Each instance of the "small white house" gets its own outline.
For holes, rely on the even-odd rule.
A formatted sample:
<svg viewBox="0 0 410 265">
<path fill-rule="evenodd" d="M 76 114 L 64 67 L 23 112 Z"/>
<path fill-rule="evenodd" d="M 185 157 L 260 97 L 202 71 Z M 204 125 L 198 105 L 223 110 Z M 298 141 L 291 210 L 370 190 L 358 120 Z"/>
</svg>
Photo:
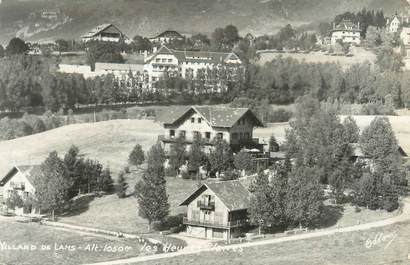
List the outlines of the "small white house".
<svg viewBox="0 0 410 265">
<path fill-rule="evenodd" d="M 396 14 L 391 21 L 388 21 L 388 26 L 387 24 L 388 29 L 391 33 L 395 33 L 399 32 L 400 26 L 401 28 L 401 24 L 400 19 L 399 19 L 397 14 Z"/>
<path fill-rule="evenodd" d="M 2 187 L 3 205 L 14 191 L 21 197 L 23 201 L 28 199 L 29 197 L 34 196 L 35 192 L 34 180 L 35 176 L 39 174 L 41 170 L 40 165 L 23 165 L 19 166 L 14 166 L 6 175 L 0 182 L 0 187 Z M 23 213 L 23 209 L 21 207 L 20 209 L 16 209 L 16 213 Z M 32 213 L 36 210 L 33 208 L 27 211 Z"/>
<path fill-rule="evenodd" d="M 340 41 L 344 43 L 347 43 L 356 45 L 360 45 L 361 41 L 361 35 L 360 24 L 355 24 L 350 21 L 345 20 L 340 23 L 341 24 L 335 25 L 334 23 L 333 29 L 331 35 L 331 44 L 333 45 Z"/>
</svg>

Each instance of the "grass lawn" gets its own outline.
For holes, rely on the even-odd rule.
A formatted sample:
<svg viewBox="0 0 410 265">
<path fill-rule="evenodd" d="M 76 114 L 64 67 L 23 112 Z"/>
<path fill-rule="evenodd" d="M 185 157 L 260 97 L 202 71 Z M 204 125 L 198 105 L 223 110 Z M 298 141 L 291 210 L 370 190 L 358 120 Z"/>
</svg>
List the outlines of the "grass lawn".
<svg viewBox="0 0 410 265">
<path fill-rule="evenodd" d="M 55 265 L 59 264 L 70 265 L 76 265 L 88 262 L 93 262 L 111 260 L 136 256 L 140 255 L 142 246 L 138 241 L 134 241 L 122 239 L 108 239 L 58 230 L 46 226 L 42 226 L 36 223 L 17 223 L 0 220 L 0 228 L 1 232 L 0 241 L 0 264 L 37 265 Z M 3 248 L 4 244 L 9 245 L 32 245 L 36 246 L 36 250 L 7 250 Z M 121 247 L 125 250 L 120 253 L 109 252 L 105 246 L 110 247 Z M 87 246 L 94 244 L 98 245 L 101 249 L 91 249 L 90 247 L 86 250 Z M 41 245 L 46 245 L 50 246 L 50 250 L 41 250 Z"/>
<path fill-rule="evenodd" d="M 187 265 L 191 264 L 210 265 L 216 264 L 221 265 L 229 265 L 233 264 L 244 265 L 264 265 L 269 264 L 282 265 L 292 265 L 309 264 L 325 265 L 330 264 L 334 265 L 351 264 L 363 265 L 372 264 L 410 264 L 410 223 L 402 223 L 382 228 L 364 231 L 344 233 L 316 238 L 248 248 L 238 248 L 236 252 L 232 251 L 222 252 L 206 252 L 198 254 L 176 257 L 169 259 L 138 263 L 144 265 Z"/>
<path fill-rule="evenodd" d="M 96 198 L 83 208 L 71 213 L 71 216 L 61 217 L 59 221 L 71 224 L 75 224 L 103 229 L 118 231 L 129 233 L 136 233 L 141 234 L 148 233 L 148 225 L 147 221 L 138 215 L 138 206 L 137 199 L 131 195 L 135 184 L 140 175 L 128 174 L 127 181 L 129 184 L 129 191 L 130 195 L 128 198 L 120 199 L 115 194 L 106 196 L 100 198 Z M 198 185 L 195 181 L 172 178 L 167 178 L 167 190 L 171 207 L 170 215 L 176 215 L 185 211 L 184 207 L 177 207 Z"/>
<path fill-rule="evenodd" d="M 13 164 L 30 164 L 41 163 L 51 151 L 56 150 L 62 156 L 66 153 L 70 146 L 74 144 L 80 148 L 81 153 L 90 158 L 97 159 L 106 166 L 109 166 L 116 174 L 127 162 L 128 156 L 134 146 L 138 143 L 142 145 L 145 150 L 156 142 L 158 135 L 162 133 L 161 127 L 157 124 L 150 120 L 114 120 L 112 121 L 83 124 L 77 124 L 66 126 L 45 132 L 8 141 L 0 141 L 0 155 L 3 159 L 0 160 L 0 175 L 3 176 L 10 170 Z"/>
</svg>

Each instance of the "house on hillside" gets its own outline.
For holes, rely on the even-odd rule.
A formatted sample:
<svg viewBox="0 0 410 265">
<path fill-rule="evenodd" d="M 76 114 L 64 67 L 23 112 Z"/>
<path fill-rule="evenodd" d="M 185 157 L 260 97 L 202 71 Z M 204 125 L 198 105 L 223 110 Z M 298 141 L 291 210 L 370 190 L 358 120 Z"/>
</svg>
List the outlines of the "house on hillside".
<svg viewBox="0 0 410 265">
<path fill-rule="evenodd" d="M 0 187 L 2 187 L 2 194 L 4 207 L 6 201 L 12 194 L 14 192 L 21 197 L 23 201 L 28 199 L 30 197 L 34 196 L 35 192 L 35 188 L 34 179 L 36 175 L 40 174 L 41 170 L 40 165 L 19 165 L 12 168 L 0 182 Z M 32 208 L 30 209 L 26 209 L 26 213 L 32 213 L 36 212 L 36 209 Z M 18 214 L 22 214 L 24 209 L 20 208 L 14 211 Z"/>
<path fill-rule="evenodd" d="M 250 109 L 245 108 L 212 107 L 194 106 L 189 107 L 175 108 L 168 109 L 161 114 L 158 119 L 165 131 L 165 135 L 160 136 L 159 139 L 164 147 L 165 151 L 169 152 L 172 145 L 178 137 L 182 137 L 185 141 L 188 149 L 196 137 L 200 137 L 205 147 L 205 151 L 209 152 L 213 146 L 214 139 L 223 139 L 229 144 L 234 152 L 238 152 L 243 148 L 256 149 L 256 151 L 263 152 L 263 144 L 260 144 L 258 139 L 253 138 L 253 131 L 254 127 L 264 127 L 264 125 Z"/>
<path fill-rule="evenodd" d="M 125 41 L 125 42 L 130 44 L 131 40 L 115 26 L 112 24 L 103 24 L 96 27 L 81 37 L 83 42 L 95 41 L 116 42 Z"/>
<path fill-rule="evenodd" d="M 402 23 L 397 13 L 391 19 L 387 19 L 387 25 L 386 25 L 389 32 L 394 33 L 395 33 L 399 32 L 400 26 L 401 28 Z"/>
<path fill-rule="evenodd" d="M 187 51 L 180 51 L 170 49 L 163 45 L 162 47 L 145 60 L 144 70 L 149 74 L 149 81 L 153 87 L 154 83 L 167 76 L 172 77 L 178 77 L 186 79 L 195 79 L 200 77 L 205 79 L 205 81 L 219 81 L 217 80 L 211 80 L 214 75 L 216 76 L 216 71 L 223 71 L 227 76 L 227 80 L 233 80 L 239 76 L 239 72 L 244 70 L 242 61 L 235 53 L 211 52 Z M 209 91 L 212 92 L 223 92 L 224 87 L 219 87 L 218 91 Z M 214 90 L 213 85 L 209 90 Z"/>
<path fill-rule="evenodd" d="M 344 43 L 352 44 L 356 45 L 360 45 L 361 41 L 361 34 L 360 23 L 356 24 L 353 23 L 349 20 L 343 20 L 342 22 L 337 25 L 334 22 L 333 27 L 333 28 L 331 32 L 331 44 L 334 45 L 340 41 Z"/>
<path fill-rule="evenodd" d="M 223 182 L 215 182 L 205 183 L 185 199 L 179 206 L 187 206 L 187 217 L 183 218 L 183 222 L 187 227 L 186 233 L 189 236 L 210 239 L 215 239 L 228 240 L 238 236 L 244 227 L 248 225 L 247 211 L 250 201 L 250 192 L 238 181 L 227 181 Z"/>
<path fill-rule="evenodd" d="M 170 43 L 174 41 L 181 41 L 185 39 L 185 38 L 183 35 L 176 31 L 170 30 L 166 30 L 168 31 L 165 31 L 156 36 L 149 39 L 152 43 L 162 44 L 162 45 Z"/>
<path fill-rule="evenodd" d="M 400 37 L 403 43 L 406 54 L 405 55 L 406 58 L 410 58 L 410 27 L 404 27 L 401 32 Z"/>
<path fill-rule="evenodd" d="M 364 153 L 363 149 L 359 143 L 351 143 L 350 145 L 352 152 L 352 156 L 351 158 L 353 162 L 360 162 L 371 167 L 372 167 L 372 162 L 370 158 Z M 401 146 L 398 146 L 397 152 L 402 159 L 407 159 L 408 157 L 407 153 L 404 150 Z"/>
</svg>

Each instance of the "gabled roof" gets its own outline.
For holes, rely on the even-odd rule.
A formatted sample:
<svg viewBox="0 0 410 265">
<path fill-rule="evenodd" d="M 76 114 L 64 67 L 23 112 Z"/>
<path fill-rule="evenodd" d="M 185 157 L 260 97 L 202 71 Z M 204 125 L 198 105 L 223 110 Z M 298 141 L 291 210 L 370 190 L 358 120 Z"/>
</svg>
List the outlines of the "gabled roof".
<svg viewBox="0 0 410 265">
<path fill-rule="evenodd" d="M 196 51 L 190 51 L 172 50 L 163 45 L 163 46 L 145 62 L 148 63 L 158 55 L 161 54 L 169 54 L 173 55 L 177 58 L 179 62 L 201 63 L 218 64 L 223 64 L 230 60 L 241 60 L 235 53 L 231 52 L 228 53 L 224 52 L 218 52 Z"/>
<path fill-rule="evenodd" d="M 159 116 L 157 121 L 158 121 L 164 125 L 172 125 L 184 119 L 188 114 L 192 112 L 196 112 L 202 116 L 208 122 L 210 126 L 214 127 L 225 128 L 230 128 L 234 126 L 237 122 L 240 119 L 246 115 L 251 115 L 254 121 L 254 125 L 258 127 L 264 127 L 264 125 L 249 108 L 244 108 L 217 107 L 205 106 L 192 106 L 188 107 L 174 107 L 166 110 L 162 112 Z"/>
<path fill-rule="evenodd" d="M 352 156 L 357 157 L 365 158 L 366 156 L 360 144 L 358 143 L 351 143 L 349 144 L 352 149 Z M 399 145 L 397 150 L 400 155 L 400 156 L 405 157 L 409 156 L 407 154 L 401 146 L 400 147 Z"/>
<path fill-rule="evenodd" d="M 102 24 L 96 27 L 81 37 L 84 38 L 91 38 L 97 35 L 107 29 L 111 27 L 114 27 L 117 31 L 121 33 L 122 36 L 126 37 L 116 26 L 110 23 L 105 23 L 107 24 Z"/>
<path fill-rule="evenodd" d="M 184 38 L 184 36 L 176 31 L 172 30 L 167 30 L 152 38 L 153 39 L 164 37 L 171 38 Z"/>
<path fill-rule="evenodd" d="M 205 183 L 180 204 L 179 206 L 185 206 L 192 202 L 196 198 L 202 194 L 206 189 L 208 189 L 215 193 L 215 194 L 228 209 L 230 211 L 234 211 L 247 209 L 249 207 L 250 199 L 250 193 L 239 181 L 235 180 L 236 181 L 231 181 L 211 182 Z"/>
<path fill-rule="evenodd" d="M 359 32 L 361 31 L 358 24 L 355 24 L 349 20 L 343 20 L 337 26 L 336 25 L 332 31 L 357 31 L 355 32 L 359 31 Z"/>
<path fill-rule="evenodd" d="M 37 175 L 40 174 L 41 170 L 41 166 L 39 165 L 18 165 L 14 166 L 0 182 L 0 186 L 4 186 L 17 172 L 19 172 L 27 177 L 27 179 L 30 183 L 30 184 L 34 186 L 34 180 Z"/>
</svg>

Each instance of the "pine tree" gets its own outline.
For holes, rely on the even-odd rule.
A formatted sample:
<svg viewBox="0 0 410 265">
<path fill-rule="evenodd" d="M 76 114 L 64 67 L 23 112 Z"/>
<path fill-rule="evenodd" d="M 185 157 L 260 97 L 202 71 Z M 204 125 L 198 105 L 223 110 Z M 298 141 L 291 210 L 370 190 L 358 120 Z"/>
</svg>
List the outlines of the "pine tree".
<svg viewBox="0 0 410 265">
<path fill-rule="evenodd" d="M 169 164 L 172 169 L 172 171 L 179 175 L 179 168 L 185 164 L 186 162 L 187 157 L 185 140 L 181 137 L 178 137 L 175 142 L 175 143 L 171 145 Z"/>
<path fill-rule="evenodd" d="M 237 154 L 234 157 L 234 165 L 236 169 L 241 171 L 246 170 L 244 171 L 249 171 L 252 169 L 251 156 L 250 154 L 242 150 Z"/>
<path fill-rule="evenodd" d="M 251 184 L 250 190 L 252 194 L 248 211 L 251 222 L 252 223 L 259 226 L 261 232 L 262 228 L 271 224 L 271 214 L 273 211 L 272 206 L 272 191 L 271 187 L 269 183 L 269 177 L 263 173 L 259 173 L 254 183 Z"/>
<path fill-rule="evenodd" d="M 63 161 L 59 158 L 56 152 L 54 150 L 48 157 L 41 166 L 41 173 L 35 177 L 34 184 L 36 188 L 35 196 L 39 207 L 43 210 L 51 210 L 53 219 L 55 210 L 60 209 L 68 201 L 69 197 L 69 191 L 73 184 L 71 180 L 66 177 L 66 168 Z"/>
<path fill-rule="evenodd" d="M 371 194 L 365 193 L 366 196 L 361 195 L 362 199 L 359 200 L 362 204 L 369 205 L 373 208 L 383 208 L 391 210 L 398 206 L 397 202 L 399 195 L 403 194 L 404 189 L 402 185 L 405 175 L 401 167 L 402 162 L 398 150 L 399 147 L 392 128 L 387 118 L 375 118 L 367 128 L 363 132 L 360 141 L 364 154 L 369 158 L 370 162 L 369 168 L 370 172 L 367 177 L 371 179 L 365 182 L 361 182 L 359 186 L 360 191 L 365 191 L 364 185 L 371 183 L 373 188 Z"/>
<path fill-rule="evenodd" d="M 286 208 L 286 214 L 289 221 L 295 224 L 308 226 L 317 222 L 323 210 L 323 191 L 317 178 L 318 168 L 310 168 L 304 166 L 295 169 L 292 173 L 292 176 L 289 181 L 288 193 L 286 199 L 287 203 Z"/>
<path fill-rule="evenodd" d="M 126 193 L 128 188 L 128 183 L 126 181 L 124 176 L 125 174 L 122 170 L 119 174 L 117 184 L 117 196 L 120 198 L 124 198 L 126 197 Z"/>
<path fill-rule="evenodd" d="M 360 134 L 360 130 L 355 120 L 350 116 L 346 118 L 345 118 L 343 122 L 344 132 L 344 137 L 345 137 L 347 142 L 350 143 L 358 143 L 359 141 Z"/>
<path fill-rule="evenodd" d="M 145 161 L 145 157 L 144 152 L 141 145 L 139 144 L 137 144 L 133 149 L 129 155 L 129 159 L 128 160 L 131 165 L 139 166 L 140 165 Z"/>
<path fill-rule="evenodd" d="M 203 146 L 201 140 L 202 139 L 196 138 L 191 145 L 191 147 L 188 154 L 188 170 L 191 172 L 199 173 L 199 168 L 207 164 L 207 159 L 206 155 L 203 150 Z"/>
<path fill-rule="evenodd" d="M 111 172 L 109 168 L 107 168 L 102 171 L 102 172 L 99 179 L 99 191 L 107 192 L 108 193 L 112 192 L 114 188 L 114 184 L 113 180 L 111 176 Z"/>
<path fill-rule="evenodd" d="M 70 198 L 74 197 L 75 196 L 79 193 L 79 185 L 81 177 L 83 168 L 83 160 L 78 158 L 79 152 L 79 151 L 78 147 L 74 146 L 71 146 L 69 150 L 64 157 L 64 160 L 63 160 L 67 170 L 67 175 L 68 179 L 73 183 L 72 189 L 71 187 L 69 194 Z"/>
<path fill-rule="evenodd" d="M 269 151 L 272 152 L 278 152 L 279 150 L 279 144 L 278 144 L 276 139 L 274 135 L 272 135 L 269 140 Z"/>
<path fill-rule="evenodd" d="M 150 231 L 152 223 L 158 221 L 163 221 L 165 217 L 167 217 L 169 213 L 169 209 L 168 196 L 166 190 L 166 183 L 164 169 L 164 158 L 165 156 L 162 147 L 158 145 L 153 146 L 148 153 L 148 168 L 146 174 L 144 174 L 141 180 L 135 185 L 135 194 L 138 200 L 139 207 L 138 210 L 138 214 L 142 217 L 148 220 Z"/>
<path fill-rule="evenodd" d="M 227 170 L 229 170 L 233 168 L 233 154 L 231 149 L 228 143 L 224 140 L 219 139 L 214 142 L 214 147 L 211 151 L 209 155 L 209 160 L 211 171 L 213 174 L 217 174 L 218 175 L 223 172 Z"/>
</svg>

